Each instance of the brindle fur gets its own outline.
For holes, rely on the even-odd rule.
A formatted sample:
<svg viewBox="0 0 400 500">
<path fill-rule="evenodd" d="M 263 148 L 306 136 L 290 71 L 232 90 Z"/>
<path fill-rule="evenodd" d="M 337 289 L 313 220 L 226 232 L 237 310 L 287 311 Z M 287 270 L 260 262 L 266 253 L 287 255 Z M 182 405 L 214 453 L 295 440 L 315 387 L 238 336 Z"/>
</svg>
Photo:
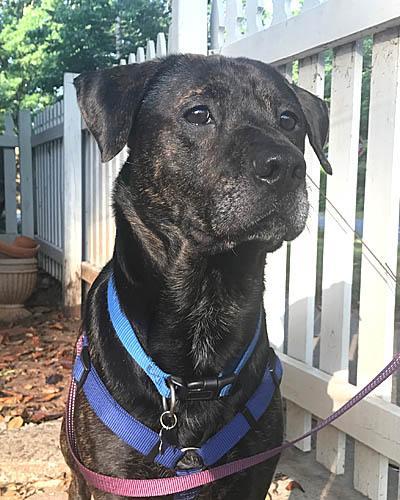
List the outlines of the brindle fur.
<svg viewBox="0 0 400 500">
<path fill-rule="evenodd" d="M 254 334 L 263 298 L 265 254 L 297 236 L 304 228 L 308 210 L 303 153 L 306 132 L 325 168 L 330 169 L 322 151 L 327 131 L 327 109 L 319 99 L 289 84 L 270 66 L 251 60 L 182 55 L 81 75 L 76 82 L 79 103 L 89 128 L 99 143 L 103 160 L 109 160 L 127 143 L 131 152 L 115 183 L 113 202 L 116 224 L 115 250 L 112 259 L 101 272 L 88 293 L 83 327 L 89 339 L 91 360 L 111 394 L 126 410 L 155 431 L 159 430 L 159 416 L 162 410 L 161 398 L 149 378 L 130 357 L 117 339 L 109 320 L 106 299 L 107 280 L 113 272 L 120 301 L 146 351 L 164 371 L 189 379 L 216 375 L 243 352 Z M 80 392 L 77 398 L 75 417 L 78 450 L 84 465 L 97 472 L 123 478 L 153 478 L 172 476 L 173 472 L 151 463 L 117 438 L 95 416 Z M 181 447 L 199 446 L 231 419 L 249 398 L 259 383 L 266 364 L 268 339 L 265 333 L 252 357 L 241 373 L 233 394 L 226 399 L 201 402 L 177 402 L 178 438 Z M 274 473 L 278 457 L 247 471 L 203 487 L 198 498 L 218 500 L 264 500 Z M 259 430 L 250 432 L 220 463 L 248 456 L 281 444 L 283 432 L 281 400 L 278 390 L 270 406 L 261 419 Z M 69 454 L 63 426 L 61 437 L 63 453 L 73 472 L 68 498 L 76 500 L 124 498 L 98 491 L 85 484 Z M 260 182 L 255 173 L 272 154 L 277 158 L 285 176 L 285 166 L 300 165 L 301 176 L 294 186 L 288 178 L 276 185 Z M 200 104 L 209 106 L 215 123 L 202 126 L 189 125 L 184 117 L 185 110 Z M 279 114 L 286 110 L 294 112 L 300 120 L 292 133 L 279 128 Z M 181 465 L 191 467 L 193 457 L 189 453 Z"/>
</svg>

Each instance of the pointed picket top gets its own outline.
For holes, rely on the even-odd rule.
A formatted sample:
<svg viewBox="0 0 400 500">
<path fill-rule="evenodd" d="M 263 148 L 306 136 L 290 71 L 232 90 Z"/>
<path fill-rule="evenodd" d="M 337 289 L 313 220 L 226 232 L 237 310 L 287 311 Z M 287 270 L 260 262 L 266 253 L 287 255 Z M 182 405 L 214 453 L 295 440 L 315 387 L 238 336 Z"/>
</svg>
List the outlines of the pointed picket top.
<svg viewBox="0 0 400 500">
<path fill-rule="evenodd" d="M 302 11 L 303 12 L 310 9 L 318 6 L 322 3 L 321 0 L 304 0 Z"/>
<path fill-rule="evenodd" d="M 240 0 L 226 0 L 226 29 L 227 35 L 226 39 L 227 43 L 231 43 L 237 40 L 242 37 L 241 25 L 244 18 L 243 14 L 242 1 Z"/>
<path fill-rule="evenodd" d="M 128 64 L 132 64 L 136 62 L 136 55 L 134 53 L 130 53 L 128 57 Z"/>
<path fill-rule="evenodd" d="M 136 60 L 139 64 L 140 63 L 145 61 L 145 52 L 143 47 L 139 47 L 137 50 L 136 55 Z"/>
<path fill-rule="evenodd" d="M 164 33 L 158 33 L 157 37 L 156 46 L 156 56 L 158 57 L 162 57 L 166 56 L 167 52 L 166 39 Z"/>
<path fill-rule="evenodd" d="M 126 65 L 127 63 L 126 59 L 124 58 L 122 59 L 120 59 L 119 65 Z"/>
<path fill-rule="evenodd" d="M 278 24 L 287 20 L 291 15 L 291 0 L 273 0 L 273 8 L 272 25 Z"/>
<path fill-rule="evenodd" d="M 211 5 L 210 24 L 210 46 L 211 50 L 217 50 L 222 47 L 224 43 L 225 31 L 225 14 L 223 5 L 222 0 L 213 0 Z"/>
<path fill-rule="evenodd" d="M 146 52 L 146 60 L 150 60 L 155 58 L 156 57 L 155 50 L 155 45 L 153 40 L 149 40 L 147 41 Z"/>
<path fill-rule="evenodd" d="M 4 126 L 4 135 L 15 137 L 16 135 L 14 129 L 14 123 L 11 114 L 7 114 L 5 115 Z"/>
<path fill-rule="evenodd" d="M 264 28 L 262 19 L 265 9 L 265 0 L 247 0 L 246 8 L 247 26 L 247 35 L 250 35 L 259 31 Z"/>
</svg>

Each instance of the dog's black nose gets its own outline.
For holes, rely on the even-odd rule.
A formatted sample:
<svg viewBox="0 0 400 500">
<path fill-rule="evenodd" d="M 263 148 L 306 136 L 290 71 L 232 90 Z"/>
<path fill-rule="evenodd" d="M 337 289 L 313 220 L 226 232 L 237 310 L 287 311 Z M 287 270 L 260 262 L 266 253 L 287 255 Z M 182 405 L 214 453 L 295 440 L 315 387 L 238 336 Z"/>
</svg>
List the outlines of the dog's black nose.
<svg viewBox="0 0 400 500">
<path fill-rule="evenodd" d="M 263 154 L 258 154 L 256 159 L 253 160 L 254 173 L 257 181 L 269 185 L 274 185 L 278 188 L 285 190 L 294 190 L 305 180 L 306 167 L 304 159 L 299 155 L 287 153 L 278 153 L 267 155 Z"/>
</svg>

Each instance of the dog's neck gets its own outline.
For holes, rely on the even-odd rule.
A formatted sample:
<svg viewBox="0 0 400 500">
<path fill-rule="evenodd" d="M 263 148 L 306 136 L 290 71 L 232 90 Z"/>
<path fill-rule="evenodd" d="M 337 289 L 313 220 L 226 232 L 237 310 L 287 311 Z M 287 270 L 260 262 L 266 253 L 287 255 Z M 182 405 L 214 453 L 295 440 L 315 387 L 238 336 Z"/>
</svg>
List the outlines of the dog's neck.
<svg viewBox="0 0 400 500">
<path fill-rule="evenodd" d="M 217 255 L 202 254 L 188 242 L 183 242 L 167 255 L 157 257 L 167 263 L 161 273 L 143 241 L 143 234 L 139 236 L 130 230 L 130 238 L 126 237 L 126 228 L 123 239 L 119 233 L 124 222 L 118 221 L 113 267 L 119 299 L 125 312 L 133 324 L 137 325 L 138 335 L 147 352 L 163 370 L 188 379 L 195 377 L 216 375 L 243 352 L 255 333 L 260 313 L 262 309 L 265 250 L 259 243 L 249 242 Z M 148 233 L 145 238 L 156 238 Z M 153 240 L 152 249 L 156 247 Z"/>
</svg>

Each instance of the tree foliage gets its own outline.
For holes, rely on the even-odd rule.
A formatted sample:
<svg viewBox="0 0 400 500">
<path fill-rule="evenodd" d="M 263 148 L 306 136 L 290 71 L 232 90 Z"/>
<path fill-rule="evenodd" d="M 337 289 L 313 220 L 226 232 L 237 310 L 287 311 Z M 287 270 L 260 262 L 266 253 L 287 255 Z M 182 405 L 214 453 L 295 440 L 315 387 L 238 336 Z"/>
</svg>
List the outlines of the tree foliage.
<svg viewBox="0 0 400 500">
<path fill-rule="evenodd" d="M 169 20 L 166 0 L 0 0 L 0 112 L 9 111 L 15 113 L 19 106 L 34 109 L 39 108 L 55 100 L 58 88 L 62 85 L 64 71 L 79 72 L 109 66 L 118 62 L 118 57 L 126 57 L 149 38 L 155 39 L 159 31 L 166 31 Z"/>
</svg>

